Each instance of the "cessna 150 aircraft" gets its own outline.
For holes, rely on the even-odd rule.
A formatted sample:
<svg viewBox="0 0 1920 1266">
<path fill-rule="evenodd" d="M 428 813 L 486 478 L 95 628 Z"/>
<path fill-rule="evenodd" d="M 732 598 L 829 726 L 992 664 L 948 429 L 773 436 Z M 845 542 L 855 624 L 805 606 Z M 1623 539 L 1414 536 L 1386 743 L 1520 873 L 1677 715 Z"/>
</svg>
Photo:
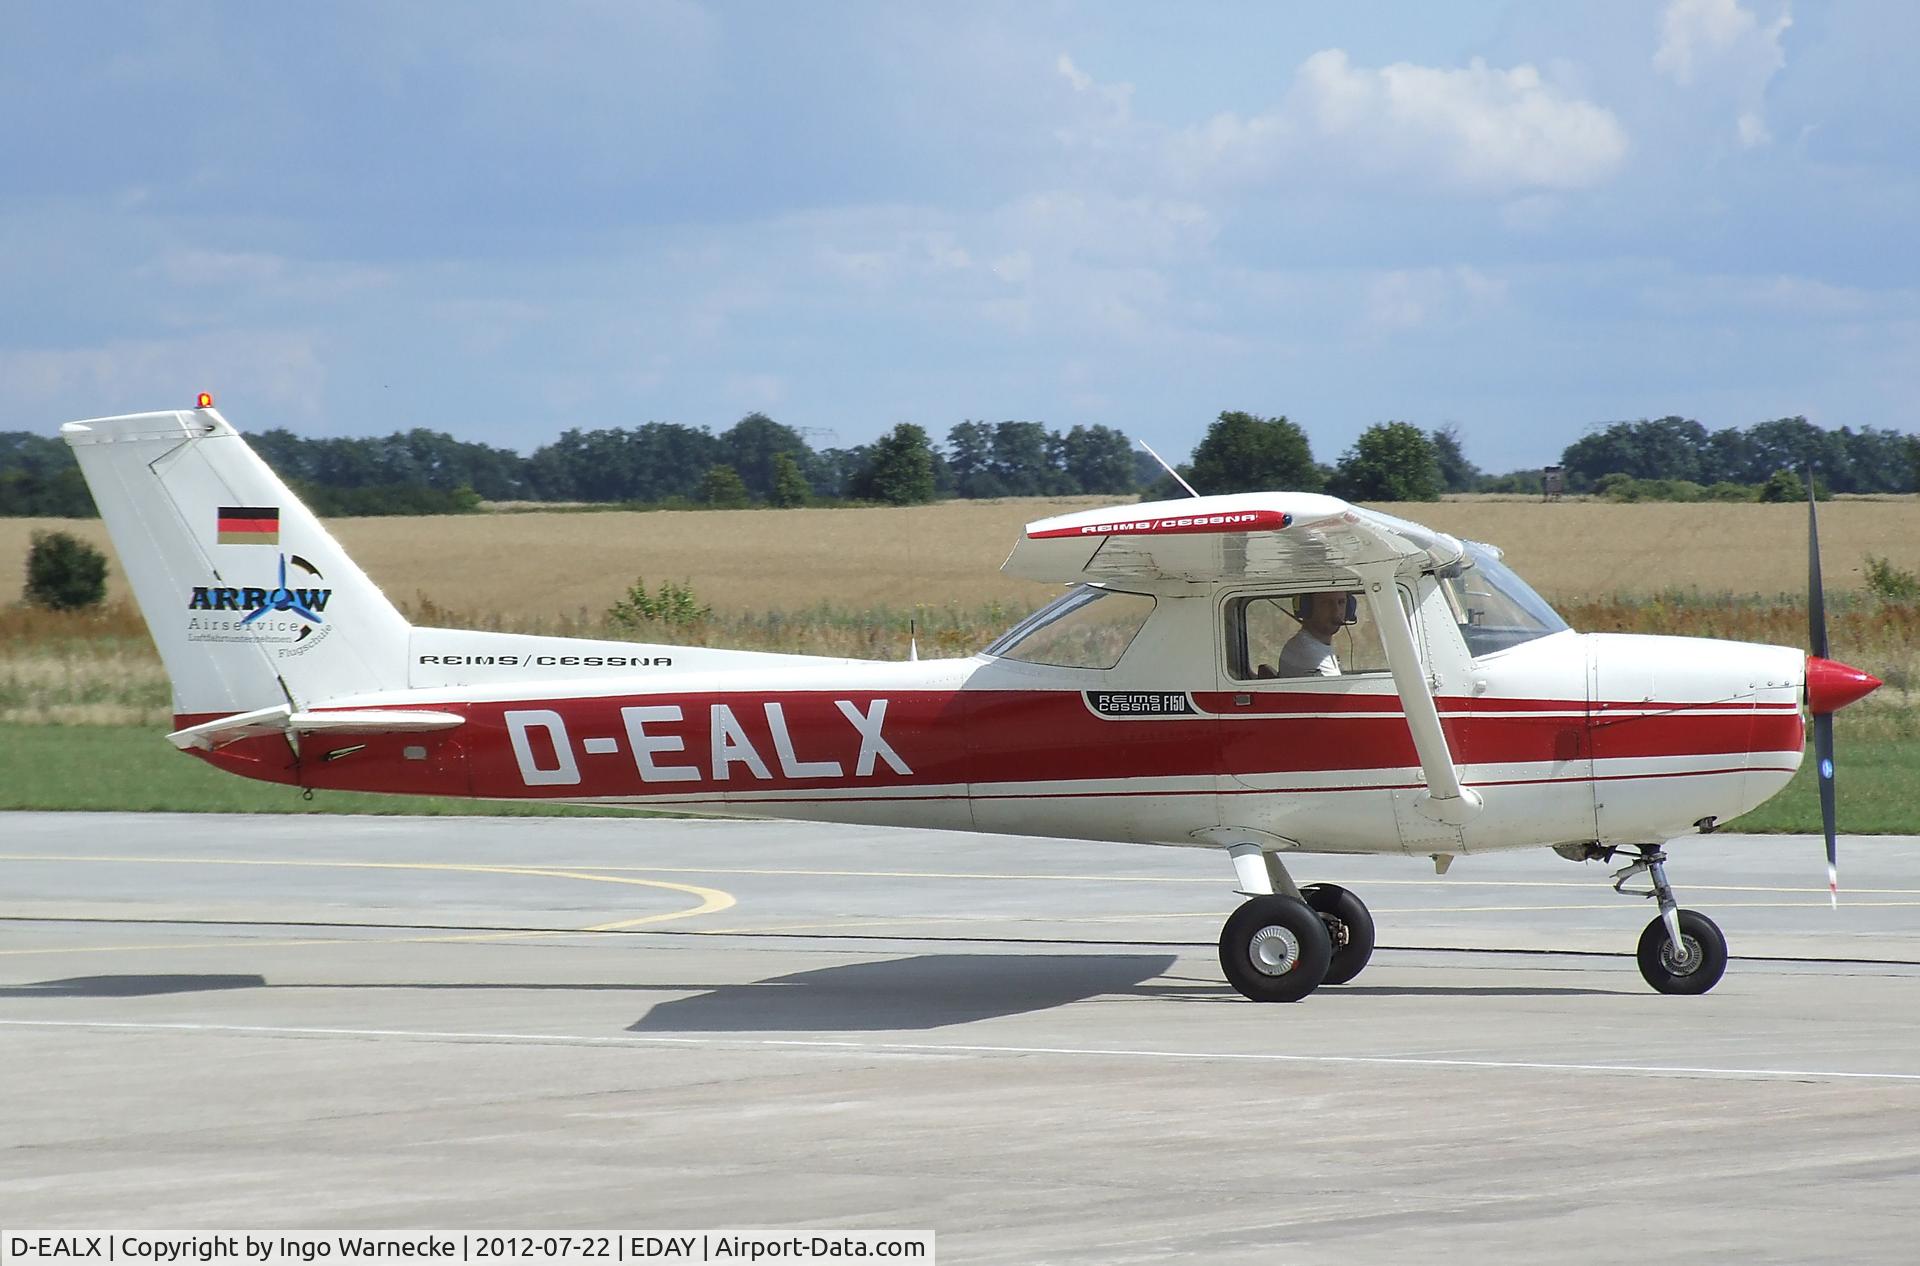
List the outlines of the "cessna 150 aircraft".
<svg viewBox="0 0 1920 1266">
<path fill-rule="evenodd" d="M 1004 565 L 1009 574 L 1073 587 L 974 657 L 882 662 L 413 627 L 203 395 L 198 408 L 75 422 L 64 426 L 174 685 L 175 746 L 227 771 L 291 786 L 686 809 L 708 813 L 1107 840 L 1216 849 L 1230 856 L 1245 903 L 1224 924 L 1219 953 L 1228 980 L 1255 1001 L 1291 1001 L 1359 974 L 1374 947 L 1374 922 L 1357 895 L 1331 884 L 1296 885 L 1283 859 L 1299 853 L 1406 853 L 1445 867 L 1458 855 L 1546 846 L 1573 860 L 1629 858 L 1614 887 L 1644 873 L 1659 907 L 1637 946 L 1643 976 L 1662 993 L 1703 994 L 1724 972 L 1727 944 L 1710 918 L 1678 907 L 1664 871 L 1666 841 L 1717 828 L 1782 789 L 1803 759 L 1803 702 L 1814 716 L 1833 887 L 1832 712 L 1881 683 L 1828 658 L 1813 544 L 1814 652 L 1701 639 L 1576 633 L 1500 559 L 1499 551 L 1322 495 L 1264 492 L 1090 510 L 1031 523 Z"/>
</svg>

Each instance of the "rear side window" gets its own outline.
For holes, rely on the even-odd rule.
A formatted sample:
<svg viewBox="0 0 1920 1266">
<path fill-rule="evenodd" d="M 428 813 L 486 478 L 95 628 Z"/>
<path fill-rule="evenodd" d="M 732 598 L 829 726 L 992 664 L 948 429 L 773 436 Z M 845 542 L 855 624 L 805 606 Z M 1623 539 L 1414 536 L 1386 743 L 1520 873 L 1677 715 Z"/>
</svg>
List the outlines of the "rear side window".
<svg viewBox="0 0 1920 1266">
<path fill-rule="evenodd" d="M 987 654 L 1021 662 L 1070 668 L 1103 669 L 1115 667 L 1152 612 L 1156 601 L 1148 595 L 1081 585 L 1034 614 L 986 649 Z"/>
</svg>

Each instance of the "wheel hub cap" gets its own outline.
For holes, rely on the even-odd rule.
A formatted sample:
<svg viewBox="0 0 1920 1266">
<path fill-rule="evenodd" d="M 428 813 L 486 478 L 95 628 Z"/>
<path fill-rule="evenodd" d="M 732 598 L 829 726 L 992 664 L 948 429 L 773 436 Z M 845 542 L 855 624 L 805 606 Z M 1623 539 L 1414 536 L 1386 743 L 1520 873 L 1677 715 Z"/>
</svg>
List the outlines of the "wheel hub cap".
<svg viewBox="0 0 1920 1266">
<path fill-rule="evenodd" d="M 1251 938 L 1250 955 L 1254 968 L 1267 976 L 1284 976 L 1294 968 L 1300 958 L 1300 945 L 1297 937 L 1288 929 L 1282 926 L 1275 925 L 1262 928 Z"/>
<path fill-rule="evenodd" d="M 1681 944 L 1677 947 L 1669 940 L 1661 948 L 1662 965 L 1672 974 L 1678 976 L 1691 975 L 1703 962 L 1703 953 L 1699 942 L 1695 937 L 1683 935 Z"/>
</svg>

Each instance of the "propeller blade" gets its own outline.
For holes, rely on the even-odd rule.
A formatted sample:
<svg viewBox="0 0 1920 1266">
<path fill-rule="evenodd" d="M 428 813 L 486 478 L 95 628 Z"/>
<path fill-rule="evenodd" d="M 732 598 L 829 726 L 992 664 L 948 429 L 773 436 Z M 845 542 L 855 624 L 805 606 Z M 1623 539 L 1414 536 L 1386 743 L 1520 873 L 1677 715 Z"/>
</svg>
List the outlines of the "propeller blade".
<svg viewBox="0 0 1920 1266">
<path fill-rule="evenodd" d="M 1830 904 L 1837 909 L 1837 841 L 1835 800 L 1833 719 L 1831 711 L 1814 711 L 1813 722 L 1818 785 L 1829 877 Z M 1813 467 L 1809 464 L 1806 474 L 1809 515 L 1809 647 L 1811 656 L 1823 660 L 1830 657 L 1817 527 L 1817 511 Z"/>
<path fill-rule="evenodd" d="M 1813 718 L 1818 787 L 1829 875 L 1830 903 L 1837 909 L 1837 846 L 1834 765 L 1833 756 L 1833 718 L 1831 713 L 1816 713 Z"/>
<path fill-rule="evenodd" d="M 1813 656 L 1824 659 L 1829 658 L 1829 648 L 1819 550 L 1813 470 L 1811 466 L 1807 470 L 1807 484 L 1809 511 L 1809 650 Z"/>
<path fill-rule="evenodd" d="M 321 618 L 310 611 L 296 600 L 288 603 L 287 610 L 315 623 L 322 623 Z"/>
</svg>

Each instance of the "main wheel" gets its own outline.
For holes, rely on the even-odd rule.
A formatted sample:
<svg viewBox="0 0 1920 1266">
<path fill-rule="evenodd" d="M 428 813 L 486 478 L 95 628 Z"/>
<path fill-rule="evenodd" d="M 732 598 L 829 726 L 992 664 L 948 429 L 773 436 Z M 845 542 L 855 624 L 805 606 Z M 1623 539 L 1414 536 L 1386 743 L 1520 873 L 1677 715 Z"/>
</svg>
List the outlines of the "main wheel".
<svg viewBox="0 0 1920 1266">
<path fill-rule="evenodd" d="M 1301 889 L 1304 900 L 1327 924 L 1332 948 L 1330 964 L 1322 984 L 1343 985 L 1356 977 L 1366 967 L 1375 946 L 1375 927 L 1369 911 L 1359 897 L 1348 890 L 1333 884 L 1312 884 Z"/>
<path fill-rule="evenodd" d="M 1300 899 L 1270 894 L 1245 901 L 1227 920 L 1220 937 L 1220 961 L 1230 983 L 1248 999 L 1263 1002 L 1292 1002 L 1303 998 L 1321 984 L 1327 973 L 1333 947 L 1322 917 Z"/>
<path fill-rule="evenodd" d="M 1710 918 L 1695 911 L 1683 909 L 1677 912 L 1682 948 L 1676 951 L 1663 918 L 1655 917 L 1643 932 L 1638 943 L 1637 958 L 1642 975 L 1655 990 L 1668 994 L 1694 995 L 1708 992 L 1721 978 L 1727 965 L 1728 951 L 1723 932 Z"/>
</svg>

